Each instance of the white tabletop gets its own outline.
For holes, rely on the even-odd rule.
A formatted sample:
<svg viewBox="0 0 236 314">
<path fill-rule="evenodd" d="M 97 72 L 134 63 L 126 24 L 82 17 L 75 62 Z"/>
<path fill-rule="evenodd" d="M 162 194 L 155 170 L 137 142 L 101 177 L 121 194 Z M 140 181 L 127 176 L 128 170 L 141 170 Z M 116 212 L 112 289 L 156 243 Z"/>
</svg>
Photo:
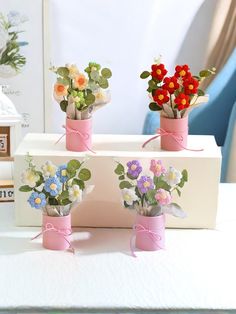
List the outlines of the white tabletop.
<svg viewBox="0 0 236 314">
<path fill-rule="evenodd" d="M 30 238 L 38 232 L 40 228 L 17 228 L 12 226 L 13 216 L 13 205 L 0 204 L 0 311 L 60 311 L 72 311 L 82 313 L 113 313 L 156 312 L 160 310 L 236 310 L 236 298 L 235 294 L 236 278 L 236 258 L 235 249 L 236 227 L 236 212 L 234 198 L 236 191 L 236 185 L 225 184 L 220 186 L 220 205 L 216 230 L 178 230 L 170 229 L 166 230 L 166 250 L 154 252 L 137 252 L 137 258 L 131 257 L 129 246 L 131 230 L 125 229 L 80 229 L 74 232 L 73 236 L 76 253 L 51 251 L 42 248 L 39 240 L 31 242 Z"/>
</svg>

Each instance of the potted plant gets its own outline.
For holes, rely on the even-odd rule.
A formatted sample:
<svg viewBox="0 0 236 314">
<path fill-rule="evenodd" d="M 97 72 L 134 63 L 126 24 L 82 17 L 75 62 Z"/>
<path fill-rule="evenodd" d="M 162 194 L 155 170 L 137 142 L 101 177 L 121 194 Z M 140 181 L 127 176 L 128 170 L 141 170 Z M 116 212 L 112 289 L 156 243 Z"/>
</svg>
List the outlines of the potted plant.
<svg viewBox="0 0 236 314">
<path fill-rule="evenodd" d="M 175 73 L 171 76 L 167 76 L 168 71 L 166 69 L 164 64 L 158 59 L 151 67 L 151 71 L 143 71 L 140 76 L 143 79 L 149 78 L 147 91 L 151 100 L 149 107 L 150 110 L 160 112 L 160 128 L 157 132 L 157 136 L 154 136 L 151 140 L 161 136 L 161 148 L 165 150 L 176 151 L 186 149 L 187 145 L 188 125 L 188 115 L 191 110 L 199 105 L 208 101 L 208 95 L 205 95 L 204 91 L 199 88 L 200 83 L 207 77 L 215 73 L 215 68 L 200 71 L 198 75 L 192 75 L 188 64 L 175 66 Z M 149 141 L 148 141 L 143 145 L 145 146 Z"/>
<path fill-rule="evenodd" d="M 51 70 L 57 75 L 57 81 L 54 85 L 54 98 L 60 105 L 61 110 L 66 113 L 66 125 L 64 126 L 66 130 L 66 148 L 71 151 L 84 151 L 91 150 L 92 140 L 91 136 L 92 134 L 92 115 L 94 111 L 100 108 L 110 101 L 110 97 L 109 90 L 105 91 L 109 86 L 108 79 L 112 76 L 112 72 L 107 68 L 101 69 L 100 65 L 91 61 L 88 66 L 84 71 L 85 73 L 80 72 L 76 65 L 66 65 L 62 67 L 52 67 Z"/>
<path fill-rule="evenodd" d="M 170 214 L 174 216 L 184 218 L 186 215 L 179 205 L 173 202 L 173 192 L 176 192 L 180 197 L 182 189 L 188 180 L 188 173 L 186 169 L 181 172 L 173 167 L 172 166 L 166 169 L 161 160 L 151 160 L 149 169 L 152 175 L 143 174 L 143 168 L 138 160 L 131 160 L 124 166 L 118 162 L 115 172 L 118 176 L 120 181 L 119 186 L 121 190 L 123 206 L 129 209 L 136 210 L 136 219 L 133 227 L 136 240 L 136 247 L 142 250 L 152 251 L 162 249 L 165 247 L 165 214 Z M 131 250 L 134 256 L 133 244 L 131 239 Z"/>
<path fill-rule="evenodd" d="M 23 185 L 18 189 L 22 192 L 30 193 L 28 201 L 31 207 L 42 211 L 42 231 L 37 237 L 42 234 L 43 240 L 43 247 L 54 250 L 65 250 L 71 247 L 70 238 L 72 232 L 71 227 L 71 208 L 73 204 L 82 202 L 85 196 L 92 190 L 93 186 L 89 185 L 86 188 L 86 183 L 91 177 L 91 173 L 89 169 L 81 167 L 85 163 L 74 159 L 65 164 L 58 166 L 54 165 L 51 161 L 47 161 L 39 170 L 33 162 L 32 156 L 27 155 L 26 160 L 28 165 L 27 169 L 23 172 L 21 177 Z"/>
</svg>

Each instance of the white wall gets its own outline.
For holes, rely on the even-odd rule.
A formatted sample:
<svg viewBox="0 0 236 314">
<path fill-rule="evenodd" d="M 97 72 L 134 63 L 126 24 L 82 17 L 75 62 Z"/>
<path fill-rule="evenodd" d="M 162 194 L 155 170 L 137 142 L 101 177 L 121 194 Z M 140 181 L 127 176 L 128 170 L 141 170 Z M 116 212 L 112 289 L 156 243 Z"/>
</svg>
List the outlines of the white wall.
<svg viewBox="0 0 236 314">
<path fill-rule="evenodd" d="M 192 1 L 186 0 L 85 0 L 49 0 L 50 30 L 51 35 L 51 63 L 56 66 L 68 63 L 77 63 L 80 69 L 84 69 L 89 61 L 95 61 L 111 68 L 113 72 L 111 83 L 112 102 L 94 114 L 94 133 L 118 133 L 137 134 L 141 133 L 146 112 L 148 111 L 148 100 L 146 90 L 147 82 L 140 79 L 139 75 L 144 69 L 148 69 L 155 56 L 162 55 L 163 61 L 172 73 L 176 61 L 189 62 L 194 70 L 200 70 L 204 63 L 205 56 L 202 51 L 210 28 L 210 23 L 213 12 L 214 0 L 196 0 Z M 49 115 L 46 132 L 62 132 L 61 126 L 64 122 L 65 116 L 60 110 L 59 106 L 52 100 L 47 111 Z M 193 23 L 194 17 L 198 11 L 197 21 Z M 190 27 L 191 33 L 187 34 Z"/>
</svg>

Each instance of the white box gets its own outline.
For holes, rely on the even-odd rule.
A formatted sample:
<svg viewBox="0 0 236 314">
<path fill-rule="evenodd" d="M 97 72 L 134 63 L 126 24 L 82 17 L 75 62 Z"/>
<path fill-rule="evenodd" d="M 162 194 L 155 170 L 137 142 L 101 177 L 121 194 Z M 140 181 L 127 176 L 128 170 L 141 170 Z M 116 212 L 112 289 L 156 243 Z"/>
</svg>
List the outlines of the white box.
<svg viewBox="0 0 236 314">
<path fill-rule="evenodd" d="M 27 153 L 33 156 L 35 164 L 40 166 L 48 159 L 58 165 L 74 158 L 83 159 L 85 155 L 89 155 L 90 159 L 86 163 L 92 172 L 91 183 L 95 184 L 95 189 L 78 208 L 72 209 L 72 226 L 111 227 L 131 227 L 134 220 L 134 212 L 122 208 L 120 191 L 118 186 L 119 182 L 117 176 L 114 172 L 116 165 L 114 158 L 123 163 L 133 159 L 139 159 L 148 173 L 150 159 L 162 159 L 166 167 L 172 165 L 180 170 L 186 168 L 189 173 L 189 182 L 183 187 L 181 199 L 176 196 L 175 201 L 182 206 L 188 216 L 184 220 L 168 216 L 167 227 L 186 228 L 214 228 L 215 224 L 217 208 L 221 161 L 221 154 L 220 149 L 216 144 L 213 136 L 189 136 L 188 148 L 201 148 L 205 150 L 197 152 L 185 150 L 178 152 L 163 151 L 159 149 L 159 140 L 152 141 L 142 150 L 141 145 L 151 136 L 141 135 L 93 135 L 93 149 L 97 154 L 87 153 L 70 152 L 65 149 L 65 139 L 55 144 L 61 135 L 55 134 L 28 134 L 20 144 L 15 155 L 15 193 L 16 225 L 21 226 L 36 226 L 41 224 L 41 212 L 30 207 L 27 202 L 28 193 L 23 193 L 18 190 L 21 184 L 20 178 L 22 171 L 26 168 L 25 157 Z"/>
</svg>

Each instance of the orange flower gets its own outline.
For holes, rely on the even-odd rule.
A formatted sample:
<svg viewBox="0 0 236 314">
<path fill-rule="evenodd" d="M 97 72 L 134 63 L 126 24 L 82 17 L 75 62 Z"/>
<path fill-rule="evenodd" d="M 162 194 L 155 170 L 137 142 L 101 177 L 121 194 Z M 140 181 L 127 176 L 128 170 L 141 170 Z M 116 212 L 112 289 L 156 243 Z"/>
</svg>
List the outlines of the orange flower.
<svg viewBox="0 0 236 314">
<path fill-rule="evenodd" d="M 66 86 L 60 83 L 56 83 L 54 86 L 54 91 L 57 96 L 67 96 L 68 92 L 68 86 Z"/>
<path fill-rule="evenodd" d="M 74 87 L 79 89 L 80 90 L 84 90 L 87 86 L 88 81 L 84 74 L 81 74 L 77 75 L 74 79 Z"/>
</svg>

